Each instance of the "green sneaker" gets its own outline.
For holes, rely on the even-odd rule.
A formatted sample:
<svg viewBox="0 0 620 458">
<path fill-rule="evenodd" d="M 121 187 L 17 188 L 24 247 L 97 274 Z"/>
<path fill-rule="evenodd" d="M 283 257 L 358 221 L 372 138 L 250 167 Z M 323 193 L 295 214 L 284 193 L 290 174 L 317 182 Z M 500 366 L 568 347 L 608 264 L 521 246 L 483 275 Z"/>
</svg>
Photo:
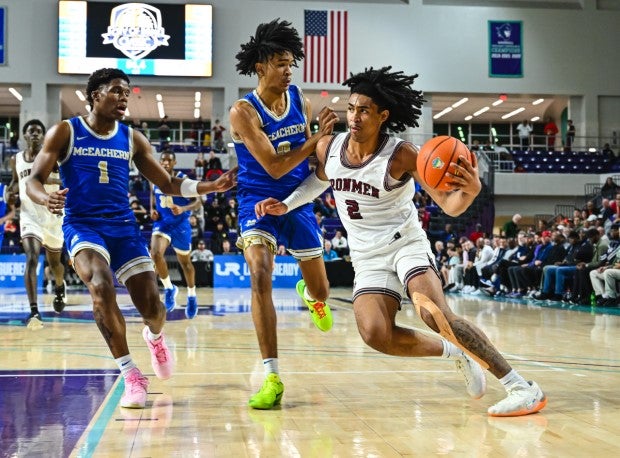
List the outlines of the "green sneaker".
<svg viewBox="0 0 620 458">
<path fill-rule="evenodd" d="M 324 332 L 328 331 L 332 328 L 333 322 L 331 311 L 329 306 L 327 303 L 316 301 L 310 301 L 304 298 L 305 281 L 302 279 L 296 283 L 296 290 L 298 294 L 309 309 L 313 322 L 318 329 Z"/>
<path fill-rule="evenodd" d="M 271 373 L 266 378 L 260 390 L 250 398 L 248 405 L 254 409 L 265 410 L 273 408 L 275 406 L 280 404 L 284 390 L 284 386 L 280 379 L 279 374 Z"/>
</svg>

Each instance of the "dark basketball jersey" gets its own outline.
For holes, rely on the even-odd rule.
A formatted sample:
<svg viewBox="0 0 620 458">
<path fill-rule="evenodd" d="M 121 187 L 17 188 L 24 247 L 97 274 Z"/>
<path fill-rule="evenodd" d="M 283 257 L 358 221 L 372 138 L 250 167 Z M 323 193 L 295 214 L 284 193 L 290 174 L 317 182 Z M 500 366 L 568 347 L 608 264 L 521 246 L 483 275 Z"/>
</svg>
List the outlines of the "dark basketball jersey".
<svg viewBox="0 0 620 458">
<path fill-rule="evenodd" d="M 107 218 L 123 220 L 129 219 L 133 221 L 134 217 L 129 205 L 128 190 L 130 162 L 133 154 L 132 131 L 130 127 L 118 122 L 112 132 L 105 136 L 95 133 L 86 123 L 82 117 L 75 117 L 65 121 L 70 125 L 72 133 L 66 157 L 60 164 L 60 171 L 63 187 L 69 188 L 65 205 L 65 221 L 77 218 L 105 216 Z"/>
</svg>

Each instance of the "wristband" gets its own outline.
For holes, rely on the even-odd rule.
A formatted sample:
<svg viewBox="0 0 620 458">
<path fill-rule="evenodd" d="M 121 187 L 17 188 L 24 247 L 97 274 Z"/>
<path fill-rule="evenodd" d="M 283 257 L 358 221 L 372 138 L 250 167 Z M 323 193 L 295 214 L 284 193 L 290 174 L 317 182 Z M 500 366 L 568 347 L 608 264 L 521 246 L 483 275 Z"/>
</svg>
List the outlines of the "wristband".
<svg viewBox="0 0 620 458">
<path fill-rule="evenodd" d="M 198 185 L 199 181 L 194 180 L 186 178 L 181 182 L 180 187 L 180 192 L 181 196 L 189 198 L 201 196 L 200 195 L 197 190 Z"/>
</svg>

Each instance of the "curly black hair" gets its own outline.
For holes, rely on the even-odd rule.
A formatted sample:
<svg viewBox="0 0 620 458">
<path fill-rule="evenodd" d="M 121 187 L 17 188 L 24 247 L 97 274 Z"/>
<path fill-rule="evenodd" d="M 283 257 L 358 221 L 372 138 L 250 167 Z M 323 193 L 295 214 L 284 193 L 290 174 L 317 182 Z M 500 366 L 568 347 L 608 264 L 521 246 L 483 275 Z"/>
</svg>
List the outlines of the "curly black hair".
<svg viewBox="0 0 620 458">
<path fill-rule="evenodd" d="M 411 86 L 419 74 L 405 75 L 402 71 L 390 72 L 392 66 L 387 66 L 376 70 L 371 67 L 366 69 L 362 72 L 355 74 L 351 73 L 350 78 L 343 82 L 343 86 L 348 86 L 351 92 L 365 95 L 371 98 L 380 110 L 389 110 L 389 116 L 382 126 L 382 130 L 388 129 L 394 132 L 401 132 L 410 127 L 418 127 L 419 125 L 417 121 L 421 114 L 421 107 L 425 100 L 422 91 L 414 90 Z"/>
<path fill-rule="evenodd" d="M 303 43 L 297 31 L 290 22 L 278 18 L 268 23 L 261 24 L 257 27 L 255 35 L 251 37 L 249 42 L 241 45 L 241 50 L 235 56 L 238 62 L 236 68 L 239 74 L 244 75 L 251 75 L 256 73 L 255 64 L 261 62 L 265 62 L 274 55 L 288 51 L 292 54 L 295 62 L 304 59 Z"/>
<path fill-rule="evenodd" d="M 22 129 L 22 134 L 26 134 L 27 128 L 31 125 L 38 125 L 42 130 L 43 134 L 47 133 L 46 132 L 46 128 L 42 121 L 38 119 L 31 119 L 25 123 Z"/>
<path fill-rule="evenodd" d="M 92 92 L 98 90 L 101 85 L 106 84 L 115 79 L 124 79 L 129 85 L 130 81 L 126 73 L 119 69 L 115 68 L 101 68 L 92 73 L 87 81 L 86 94 L 87 100 L 92 109 L 93 103 Z"/>
</svg>

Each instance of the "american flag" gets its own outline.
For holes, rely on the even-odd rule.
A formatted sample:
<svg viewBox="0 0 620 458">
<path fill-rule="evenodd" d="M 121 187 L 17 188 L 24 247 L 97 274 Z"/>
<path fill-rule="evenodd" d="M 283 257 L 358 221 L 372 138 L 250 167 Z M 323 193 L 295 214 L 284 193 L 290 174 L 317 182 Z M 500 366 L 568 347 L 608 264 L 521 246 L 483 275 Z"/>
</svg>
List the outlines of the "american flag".
<svg viewBox="0 0 620 458">
<path fill-rule="evenodd" d="M 305 21 L 304 44 L 305 51 L 304 70 L 304 82 L 323 83 L 341 83 L 348 77 L 347 70 L 347 51 L 348 15 L 347 11 L 337 10 L 304 10 Z"/>
</svg>

